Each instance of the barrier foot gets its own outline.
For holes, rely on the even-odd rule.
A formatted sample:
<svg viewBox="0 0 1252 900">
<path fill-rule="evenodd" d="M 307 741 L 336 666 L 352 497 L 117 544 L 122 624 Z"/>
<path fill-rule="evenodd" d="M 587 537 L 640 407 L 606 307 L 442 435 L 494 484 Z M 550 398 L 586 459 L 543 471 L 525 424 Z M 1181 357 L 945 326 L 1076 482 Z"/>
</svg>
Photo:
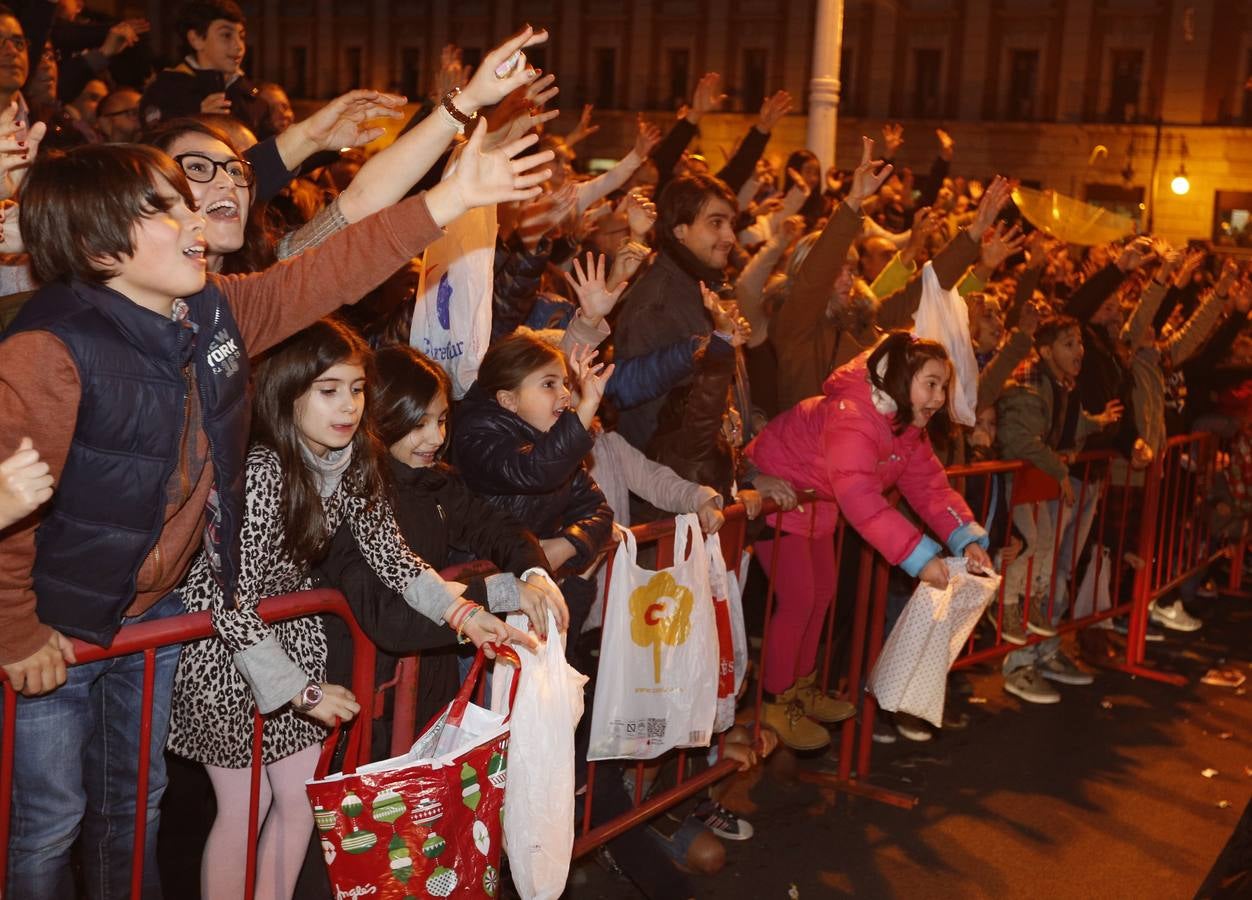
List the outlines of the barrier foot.
<svg viewBox="0 0 1252 900">
<path fill-rule="evenodd" d="M 1159 682 L 1181 687 L 1188 683 L 1188 679 L 1181 675 L 1160 671 L 1141 665 L 1121 663 L 1113 663 L 1108 667 L 1136 677 L 1141 677 Z"/>
<path fill-rule="evenodd" d="M 820 785 L 853 795 L 865 797 L 872 800 L 905 809 L 913 809 L 919 804 L 920 798 L 910 794 L 894 791 L 853 780 L 841 779 L 837 775 L 824 773 L 802 771 L 796 774 L 799 780 Z"/>
</svg>

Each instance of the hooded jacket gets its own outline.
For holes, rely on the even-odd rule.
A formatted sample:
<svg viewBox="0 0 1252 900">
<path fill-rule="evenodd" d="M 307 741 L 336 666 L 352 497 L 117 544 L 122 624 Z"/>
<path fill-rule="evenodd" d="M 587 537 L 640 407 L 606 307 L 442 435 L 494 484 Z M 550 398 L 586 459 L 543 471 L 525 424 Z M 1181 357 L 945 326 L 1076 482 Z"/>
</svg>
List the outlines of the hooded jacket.
<svg viewBox="0 0 1252 900">
<path fill-rule="evenodd" d="M 748 455 L 762 472 L 786 479 L 798 490 L 813 490 L 830 500 L 817 501 L 815 508 L 798 509 L 783 515 L 782 527 L 785 532 L 822 536 L 834 533 L 840 513 L 855 530 L 890 562 L 914 577 L 943 548 L 891 504 L 885 495 L 895 486 L 929 529 L 944 539 L 952 553 L 959 555 L 970 542 L 988 546 L 986 531 L 976 522 L 965 500 L 950 485 L 926 433 L 912 424 L 898 435 L 893 430 L 894 406 L 886 396 L 871 393 L 865 352 L 834 372 L 823 384 L 823 396 L 809 398 L 775 418 L 747 448 Z"/>
</svg>

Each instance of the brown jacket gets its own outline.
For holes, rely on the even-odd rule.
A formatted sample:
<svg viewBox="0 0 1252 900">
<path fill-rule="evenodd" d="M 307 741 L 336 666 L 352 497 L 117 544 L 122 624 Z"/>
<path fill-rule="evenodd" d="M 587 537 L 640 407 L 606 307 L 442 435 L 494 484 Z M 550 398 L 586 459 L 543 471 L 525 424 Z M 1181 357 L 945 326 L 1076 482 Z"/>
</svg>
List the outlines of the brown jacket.
<svg viewBox="0 0 1252 900">
<path fill-rule="evenodd" d="M 354 303 L 442 234 L 419 195 L 378 213 L 328 239 L 323 246 L 257 274 L 215 276 L 226 295 L 250 356 L 255 356 L 346 303 Z M 6 424 L 0 439 L 0 460 L 9 457 L 22 437 L 29 436 L 57 480 L 66 460 L 77 417 L 81 390 L 78 371 L 65 346 L 47 331 L 23 332 L 0 342 L 0 420 Z M 196 426 L 197 459 L 185 461 L 170 479 L 162 533 L 137 575 L 136 598 L 126 614 L 140 614 L 178 585 L 201 543 L 205 505 L 212 483 L 212 467 L 207 458 L 207 440 L 202 429 Z M 31 574 L 39 516 L 35 515 L 0 534 L 0 664 L 9 664 L 31 655 L 48 640 L 51 631 L 37 619 Z M 185 423 L 170 423 L 171 428 L 200 423 L 197 393 L 191 390 Z"/>
<path fill-rule="evenodd" d="M 770 336 L 778 355 L 779 410 L 789 409 L 801 400 L 821 394 L 823 382 L 832 371 L 875 344 L 882 331 L 910 327 L 921 297 L 920 271 L 904 287 L 881 300 L 875 312 L 875 327 L 856 333 L 840 327 L 827 311 L 835 280 L 846 261 L 848 250 L 862 230 L 862 214 L 841 202 L 795 277 L 788 298 L 770 322 Z M 937 254 L 932 264 L 943 288 L 951 289 L 977 259 L 980 244 L 962 231 Z"/>
</svg>

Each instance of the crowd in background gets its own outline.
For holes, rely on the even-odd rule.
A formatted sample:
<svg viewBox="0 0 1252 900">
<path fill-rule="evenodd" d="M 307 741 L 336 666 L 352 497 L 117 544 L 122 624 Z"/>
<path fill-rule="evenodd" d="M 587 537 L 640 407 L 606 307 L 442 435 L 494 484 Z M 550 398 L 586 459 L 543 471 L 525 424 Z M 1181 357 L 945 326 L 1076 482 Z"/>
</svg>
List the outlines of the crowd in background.
<svg viewBox="0 0 1252 900">
<path fill-rule="evenodd" d="M 725 101 L 717 73 L 702 76 L 687 107 L 661 129 L 643 118 L 611 169 L 590 175 L 579 147 L 598 128 L 588 107 L 571 134 L 553 133 L 560 74 L 529 70 L 523 50 L 547 38 L 527 28 L 469 70 L 449 47 L 430 93 L 388 148 L 373 152 L 379 118 L 399 118 L 406 99 L 362 87 L 297 122 L 283 87 L 247 78 L 245 16 L 231 0 L 184 3 L 175 21 L 184 58 L 154 67 L 143 20 L 98 21 L 71 1 L 0 9 L 0 421 L 0 663 L 20 691 L 19 739 L 78 741 L 80 760 L 53 766 L 20 744 L 9 877 L 14 896 L 53 896 L 66 884 L 70 844 L 94 841 L 85 876 L 111 897 L 109 858 L 128 858 L 135 809 L 100 800 L 108 785 L 134 781 L 92 757 L 105 727 L 82 703 L 116 711 L 123 670 L 76 666 L 67 635 L 106 645 L 120 624 L 210 609 L 217 638 L 162 651 L 163 746 L 207 770 L 218 805 L 200 871 L 204 896 L 237 896 L 242 886 L 253 706 L 267 716 L 259 885 L 277 897 L 295 892 L 313 824 L 303 790 L 330 724 L 356 715 L 347 629 L 311 617 L 271 627 L 255 611 L 260 599 L 320 584 L 341 588 L 378 649 L 380 684 L 403 655 L 422 652 L 419 716 L 440 710 L 466 671 L 457 643 L 545 639 L 552 611 L 576 667 L 593 674 L 612 528 L 693 512 L 712 534 L 731 503 L 745 505 L 759 562 L 781 558 L 777 609 L 764 655 L 766 743 L 752 747 L 739 726 L 726 749 L 749 770 L 779 741 L 796 751 L 820 751 L 854 707 L 816 684 L 818 640 L 841 573 L 832 537 L 840 515 L 898 570 L 897 602 L 920 580 L 945 586 L 944 549 L 1006 579 L 989 628 L 1017 648 L 1003 658 L 1004 689 L 1028 704 L 1060 702 L 1057 684 L 1088 684 L 1094 676 L 1065 652 L 1056 631 L 1091 545 L 1119 546 L 1111 533 L 1094 535 L 1103 484 L 1140 483 L 1170 436 L 1209 430 L 1230 449 L 1210 510 L 1233 535 L 1249 513 L 1252 279 L 1235 260 L 1145 234 L 1098 246 L 1067 245 L 1025 219 L 1012 202 L 1013 159 L 976 173 L 944 130 L 906 138 L 935 152 L 925 171 L 902 164 L 905 130 L 888 122 L 853 169 L 823 168 L 812 152 L 771 153 L 770 134 L 794 101 L 776 92 L 717 171 L 693 148 L 703 119 Z M 634 829 L 608 845 L 614 864 L 650 897 L 693 895 L 690 871 L 716 871 L 727 841 L 751 838 L 752 827 L 719 792 L 701 797 L 678 827 Z M 476 272 L 489 295 L 489 346 L 471 375 L 413 335 L 415 307 L 465 300 Z M 490 243 L 469 270 L 422 271 L 423 251 L 493 209 Z M 948 484 L 944 464 L 1023 460 L 1051 481 L 1050 498 L 1027 500 L 1008 475 Z M 1191 632 L 1203 626 L 1187 605 L 1206 584 L 1202 575 L 1151 607 L 1153 626 Z M 598 817 L 629 805 L 633 769 L 597 768 Z M 922 305 L 957 296 L 966 321 L 946 323 L 946 336 L 908 334 Z M 905 714 L 877 724 L 876 739 L 930 740 L 932 727 Z M 468 559 L 490 559 L 502 574 L 445 584 L 438 570 Z M 1107 481 L 1073 460 L 1084 449 L 1114 452 Z M 162 747 L 153 756 L 151 828 L 166 784 Z M 777 530 L 758 516 L 769 501 L 787 511 Z M 504 625 L 505 614 L 527 613 L 534 636 Z M 386 755 L 389 713 L 375 730 L 374 756 Z M 1144 562 L 1130 553 L 1112 563 L 1130 573 Z"/>
</svg>

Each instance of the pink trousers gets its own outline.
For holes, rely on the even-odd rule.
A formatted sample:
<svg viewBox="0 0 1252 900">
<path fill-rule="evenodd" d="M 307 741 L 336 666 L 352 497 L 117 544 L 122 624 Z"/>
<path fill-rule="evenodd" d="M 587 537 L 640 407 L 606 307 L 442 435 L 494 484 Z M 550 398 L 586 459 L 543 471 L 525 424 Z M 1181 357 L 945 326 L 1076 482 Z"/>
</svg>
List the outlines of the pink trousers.
<svg viewBox="0 0 1252 900">
<path fill-rule="evenodd" d="M 771 693 L 782 693 L 794 685 L 797 679 L 814 671 L 825 618 L 836 589 L 836 579 L 834 538 L 830 535 L 815 537 L 784 533 L 773 541 L 759 541 L 755 546 L 760 561 L 768 576 L 776 553 L 780 554 L 778 558 L 774 609 L 767 640 L 763 677 L 765 690 Z"/>
</svg>

